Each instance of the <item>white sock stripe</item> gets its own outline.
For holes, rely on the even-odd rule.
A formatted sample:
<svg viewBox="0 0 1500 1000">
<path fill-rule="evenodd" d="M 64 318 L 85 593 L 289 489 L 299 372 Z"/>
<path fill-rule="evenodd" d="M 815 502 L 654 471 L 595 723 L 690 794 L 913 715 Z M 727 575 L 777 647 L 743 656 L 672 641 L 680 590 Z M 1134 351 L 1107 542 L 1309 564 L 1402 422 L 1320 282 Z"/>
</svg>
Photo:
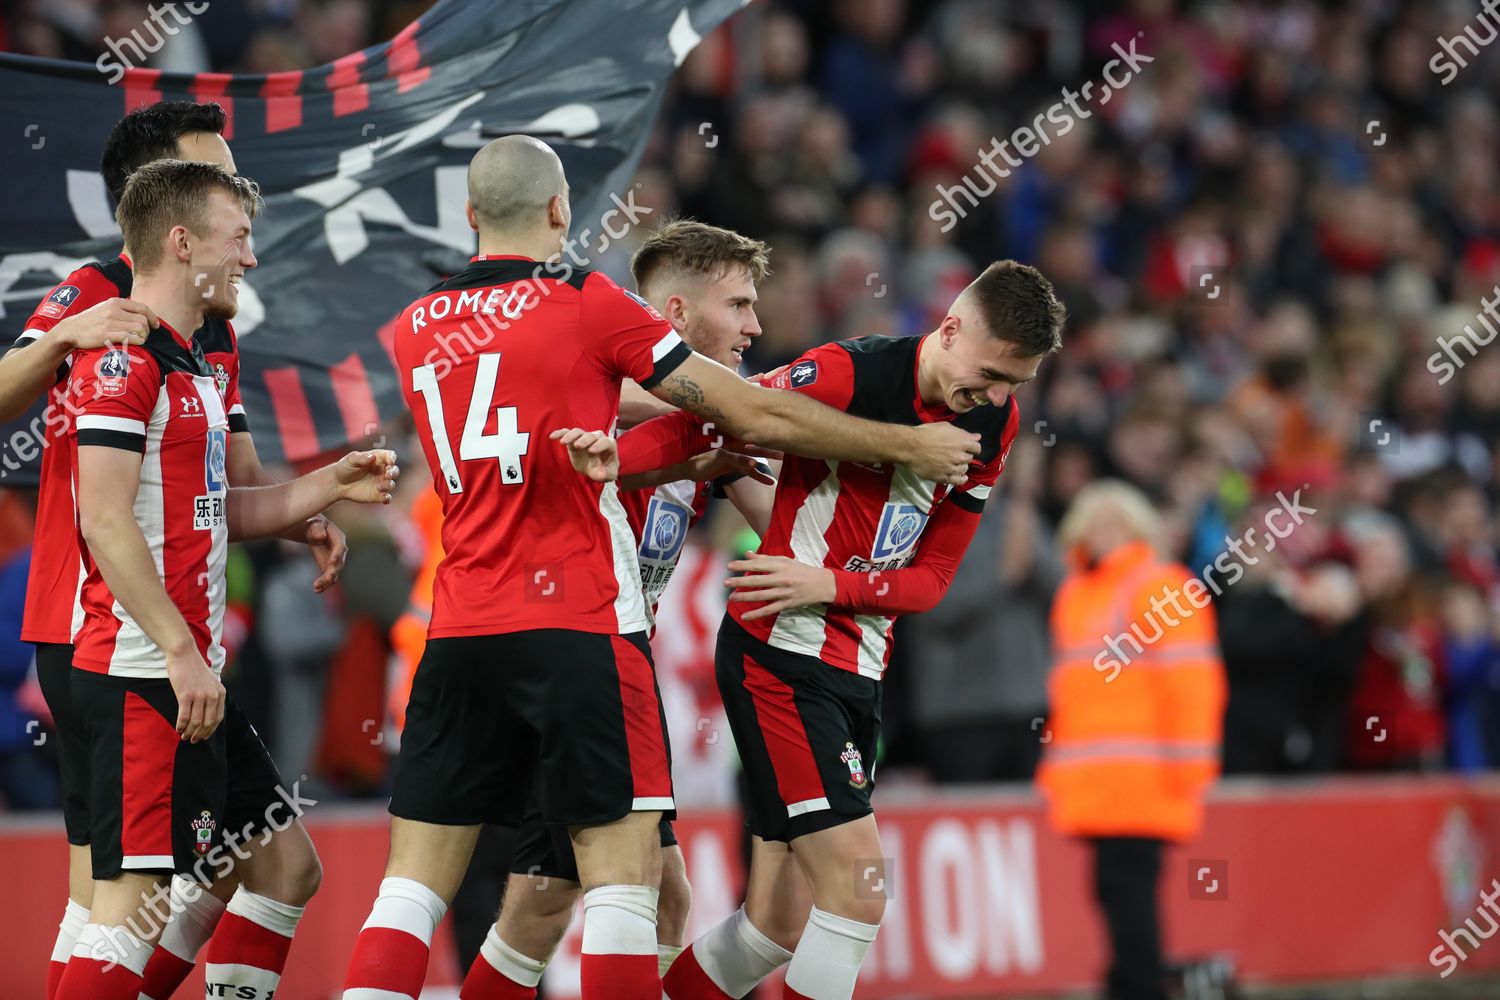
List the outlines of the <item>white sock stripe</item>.
<svg viewBox="0 0 1500 1000">
<path fill-rule="evenodd" d="M 157 945 L 185 962 L 192 962 L 211 936 L 226 909 L 224 902 L 197 884 L 174 876 L 169 902 L 170 914 Z"/>
<path fill-rule="evenodd" d="M 879 924 L 868 924 L 822 910 L 814 905 L 809 913 L 809 923 L 822 927 L 832 933 L 867 943 L 873 942 L 879 929 Z"/>
<path fill-rule="evenodd" d="M 110 962 L 126 968 L 138 976 L 142 974 L 153 948 L 133 935 L 126 927 L 106 927 L 91 922 L 84 927 L 73 950 L 72 956 L 100 962 Z"/>
<path fill-rule="evenodd" d="M 76 934 L 81 932 L 88 922 L 90 910 L 70 897 L 67 901 L 63 919 L 60 926 L 69 928 Z"/>
<path fill-rule="evenodd" d="M 83 929 L 88 923 L 89 910 L 70 898 L 69 898 L 61 921 L 50 960 L 57 963 L 66 964 Z"/>
<path fill-rule="evenodd" d="M 585 914 L 590 906 L 614 906 L 639 916 L 655 924 L 658 910 L 659 890 L 648 886 L 636 885 L 608 885 L 595 888 L 584 895 Z M 653 938 L 653 954 L 656 945 Z"/>
<path fill-rule="evenodd" d="M 691 947 L 696 960 L 710 980 L 727 995 L 737 997 L 745 996 L 756 988 L 764 979 L 791 959 L 791 954 L 777 948 L 777 952 L 768 953 L 760 948 L 757 938 L 776 947 L 751 924 L 742 907 L 695 941 Z"/>
<path fill-rule="evenodd" d="M 776 943 L 753 925 L 742 907 L 738 912 L 740 918 L 736 923 L 735 928 L 741 939 L 749 949 L 766 962 L 773 963 L 773 968 L 789 962 L 793 953 Z"/>
<path fill-rule="evenodd" d="M 415 880 L 388 877 L 381 882 L 379 894 L 363 928 L 380 927 L 406 931 L 430 946 L 434 931 L 446 911 L 446 904 L 429 888 Z"/>
<path fill-rule="evenodd" d="M 582 950 L 584 954 L 657 956 L 657 947 L 655 925 L 659 890 L 644 886 L 612 885 L 593 889 L 584 895 L 584 926 Z"/>
<path fill-rule="evenodd" d="M 787 972 L 786 985 L 804 996 L 817 997 L 821 1000 L 851 1000 L 860 967 L 878 929 L 878 925 L 866 924 L 822 911 L 814 907 Z"/>
<path fill-rule="evenodd" d="M 342 994 L 342 1000 L 417 1000 L 409 994 L 377 988 L 355 988 L 346 990 Z"/>
<path fill-rule="evenodd" d="M 502 975 L 524 987 L 535 988 L 540 981 L 547 963 L 521 953 L 506 943 L 499 935 L 493 924 L 480 948 L 480 958 Z"/>
<path fill-rule="evenodd" d="M 228 911 L 254 923 L 259 926 L 288 938 L 292 937 L 303 914 L 305 908 L 283 903 L 249 891 L 242 885 L 236 890 L 227 907 Z"/>
</svg>

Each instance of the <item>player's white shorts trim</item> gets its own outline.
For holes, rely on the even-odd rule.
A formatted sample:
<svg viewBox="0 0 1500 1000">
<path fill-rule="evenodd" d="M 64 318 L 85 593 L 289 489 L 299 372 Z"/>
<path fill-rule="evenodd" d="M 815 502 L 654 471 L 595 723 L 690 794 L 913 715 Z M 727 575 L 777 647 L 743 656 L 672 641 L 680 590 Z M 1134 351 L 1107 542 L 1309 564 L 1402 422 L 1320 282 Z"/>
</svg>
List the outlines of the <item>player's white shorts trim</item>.
<svg viewBox="0 0 1500 1000">
<path fill-rule="evenodd" d="M 633 799 L 632 811 L 666 811 L 675 809 L 674 799 L 670 797 L 638 797 Z"/>
<path fill-rule="evenodd" d="M 786 809 L 789 818 L 815 811 L 827 810 L 831 808 L 829 801 L 825 796 L 789 804 Z"/>
<path fill-rule="evenodd" d="M 122 859 L 121 867 L 127 869 L 175 868 L 174 856 L 170 855 L 126 856 Z"/>
</svg>

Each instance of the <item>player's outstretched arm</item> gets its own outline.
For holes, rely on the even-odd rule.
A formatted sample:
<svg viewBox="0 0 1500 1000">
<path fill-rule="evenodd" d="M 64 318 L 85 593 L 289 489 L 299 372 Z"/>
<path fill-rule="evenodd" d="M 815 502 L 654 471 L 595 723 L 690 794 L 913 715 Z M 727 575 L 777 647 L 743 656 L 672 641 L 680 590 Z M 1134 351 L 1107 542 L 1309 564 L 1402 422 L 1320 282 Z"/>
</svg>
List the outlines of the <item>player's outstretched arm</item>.
<svg viewBox="0 0 1500 1000">
<path fill-rule="evenodd" d="M 111 298 L 64 319 L 39 336 L 20 339 L 0 360 L 0 421 L 13 419 L 21 415 L 40 398 L 57 380 L 59 368 L 72 352 L 114 345 L 122 346 L 143 343 L 150 329 L 159 324 L 150 307 L 127 299 Z"/>
<path fill-rule="evenodd" d="M 231 541 L 275 535 L 327 508 L 339 500 L 388 504 L 399 472 L 394 452 L 386 449 L 349 453 L 338 462 L 285 484 L 267 487 L 236 487 L 229 491 L 226 514 Z"/>
<path fill-rule="evenodd" d="M 725 448 L 721 448 L 699 455 L 673 466 L 632 474 L 625 473 L 623 467 L 619 480 L 621 491 L 628 491 L 654 487 L 664 484 L 687 480 L 698 482 L 709 482 L 725 476 L 738 475 L 737 484 L 746 478 L 774 488 L 776 479 L 757 458 Z"/>
<path fill-rule="evenodd" d="M 168 677 L 180 708 L 176 728 L 185 740 L 196 743 L 210 736 L 223 717 L 225 690 L 199 653 L 187 623 L 166 592 L 144 536 L 132 513 L 140 477 L 141 455 L 130 450 L 93 445 L 78 446 L 78 516 L 82 537 L 110 592 L 167 658 Z"/>
<path fill-rule="evenodd" d="M 971 458 L 979 451 L 979 437 L 944 421 L 914 426 L 881 423 L 854 417 L 795 392 L 767 389 L 748 383 L 727 368 L 695 353 L 651 389 L 653 394 L 752 444 L 814 458 L 861 462 L 889 462 L 906 466 L 922 478 L 953 484 L 964 483 Z"/>
<path fill-rule="evenodd" d="M 347 558 L 347 541 L 343 532 L 324 515 L 319 514 L 275 534 L 279 537 L 307 545 L 321 573 L 313 584 L 313 591 L 320 594 L 336 583 Z M 231 487 L 266 487 L 280 485 L 281 481 L 262 465 L 251 433 L 246 430 L 230 434 L 226 469 Z"/>
<path fill-rule="evenodd" d="M 655 397 L 632 380 L 627 379 L 622 382 L 617 425 L 617 429 L 623 431 L 657 417 L 672 412 L 672 407 Z"/>
</svg>

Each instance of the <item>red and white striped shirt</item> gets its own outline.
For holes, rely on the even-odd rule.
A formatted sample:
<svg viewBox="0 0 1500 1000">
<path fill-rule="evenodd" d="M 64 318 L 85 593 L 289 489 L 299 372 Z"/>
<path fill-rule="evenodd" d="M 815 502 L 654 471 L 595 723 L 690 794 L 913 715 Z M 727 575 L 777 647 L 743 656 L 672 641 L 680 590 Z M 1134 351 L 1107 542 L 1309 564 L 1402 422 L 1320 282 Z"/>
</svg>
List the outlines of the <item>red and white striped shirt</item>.
<svg viewBox="0 0 1500 1000">
<path fill-rule="evenodd" d="M 65 440 L 71 434 L 76 397 L 68 396 L 68 375 L 73 360 L 71 355 L 64 359 L 40 422 L 32 423 L 42 447 L 32 560 L 28 580 L 21 638 L 30 643 L 70 644 L 83 619 L 79 593 L 84 577 L 79 549 L 71 467 L 72 453 Z M 26 348 L 64 319 L 113 297 L 129 297 L 134 282 L 129 257 L 122 253 L 119 257 L 83 265 L 48 292 L 27 321 L 12 349 Z M 232 324 L 212 319 L 194 336 L 224 389 L 231 433 L 250 431 L 239 391 L 239 358 Z"/>
<path fill-rule="evenodd" d="M 917 476 L 904 466 L 828 461 L 787 455 L 777 489 L 769 527 L 758 551 L 834 570 L 837 585 L 835 601 L 748 621 L 742 616 L 758 604 L 732 601 L 728 612 L 751 634 L 774 647 L 820 658 L 831 666 L 879 679 L 889 662 L 894 616 L 931 609 L 942 597 L 976 529 L 984 503 L 1000 473 L 1020 422 L 1014 398 L 1001 407 L 983 406 L 961 414 L 922 403 L 916 386 L 917 361 L 924 338 L 865 337 L 815 348 L 764 384 L 809 395 L 831 406 L 868 419 L 908 425 L 946 419 L 981 436 L 981 451 L 970 466 L 968 482 L 955 489 Z"/>
<path fill-rule="evenodd" d="M 206 663 L 217 673 L 226 661 L 222 640 L 228 536 L 226 509 L 228 500 L 227 463 L 229 419 L 219 379 L 201 351 L 162 322 L 143 345 L 82 352 L 75 357 L 69 390 L 76 406 L 72 470 L 76 492 L 78 446 L 114 447 L 141 453 L 141 473 L 132 511 L 169 597 L 182 614 Z M 77 635 L 74 663 L 79 668 L 118 676 L 166 678 L 166 658 L 110 591 L 80 535 L 79 544 L 86 573 L 81 593 L 84 621 Z"/>
</svg>

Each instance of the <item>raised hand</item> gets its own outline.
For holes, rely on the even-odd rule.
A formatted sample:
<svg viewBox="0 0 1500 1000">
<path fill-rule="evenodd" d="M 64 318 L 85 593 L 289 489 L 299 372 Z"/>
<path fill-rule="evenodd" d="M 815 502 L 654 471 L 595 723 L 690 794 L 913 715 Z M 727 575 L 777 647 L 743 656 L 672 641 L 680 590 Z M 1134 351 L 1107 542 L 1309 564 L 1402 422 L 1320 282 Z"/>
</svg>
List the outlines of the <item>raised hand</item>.
<svg viewBox="0 0 1500 1000">
<path fill-rule="evenodd" d="M 620 467 L 617 441 L 613 437 L 602 431 L 586 431 L 579 428 L 567 428 L 553 431 L 549 437 L 567 447 L 570 460 L 577 472 L 596 482 L 609 482 L 618 479 Z"/>
<path fill-rule="evenodd" d="M 338 489 L 338 498 L 363 503 L 389 504 L 399 472 L 395 452 L 387 449 L 375 449 L 367 451 L 352 452 L 343 457 L 336 465 L 334 474 Z"/>
<path fill-rule="evenodd" d="M 126 346 L 143 343 L 151 330 L 159 325 L 159 320 L 151 309 L 143 303 L 118 297 L 105 300 L 75 315 L 63 319 L 54 326 L 53 331 L 73 350 L 89 350 L 109 346 Z"/>
<path fill-rule="evenodd" d="M 923 479 L 960 486 L 966 481 L 969 464 L 980 449 L 979 436 L 947 422 L 933 422 L 916 427 L 918 445 L 911 456 L 902 463 Z"/>
</svg>

